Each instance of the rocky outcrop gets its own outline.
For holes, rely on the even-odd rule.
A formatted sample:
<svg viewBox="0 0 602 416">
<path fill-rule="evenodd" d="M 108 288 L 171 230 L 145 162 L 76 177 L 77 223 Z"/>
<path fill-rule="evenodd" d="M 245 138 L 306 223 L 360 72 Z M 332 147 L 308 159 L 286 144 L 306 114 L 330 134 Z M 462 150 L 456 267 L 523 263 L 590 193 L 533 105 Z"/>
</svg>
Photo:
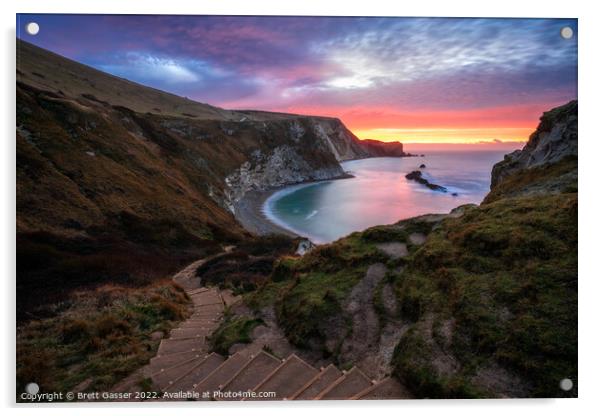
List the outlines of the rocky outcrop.
<svg viewBox="0 0 602 416">
<path fill-rule="evenodd" d="M 234 206 L 246 193 L 252 190 L 264 190 L 302 182 L 339 178 L 346 174 L 340 165 L 334 161 L 320 168 L 315 168 L 298 152 L 291 146 L 283 145 L 274 149 L 269 155 L 265 155 L 260 152 L 256 153 L 253 161 L 247 161 L 224 179 L 227 186 L 225 193 L 227 199 L 226 203 L 231 212 L 235 211 Z"/>
<path fill-rule="evenodd" d="M 386 156 L 399 157 L 405 156 L 402 143 L 386 143 L 373 140 L 359 140 L 339 119 L 333 118 L 278 114 L 278 118 L 291 117 L 285 122 L 288 126 L 283 137 L 285 143 L 265 153 L 260 150 L 253 151 L 250 158 L 228 175 L 225 180 L 225 200 L 219 202 L 233 213 L 238 202 L 251 190 L 260 191 L 304 182 L 340 178 L 346 175 L 338 162 L 365 158 Z M 282 124 L 283 120 L 265 120 L 260 126 L 267 131 L 273 125 Z M 250 116 L 266 118 L 268 113 L 245 112 Z"/>
<path fill-rule="evenodd" d="M 383 142 L 375 140 L 360 140 L 349 130 L 345 127 L 341 120 L 334 118 L 313 118 L 313 123 L 316 135 L 326 142 L 337 160 L 341 161 L 373 157 L 401 157 L 406 156 L 403 150 L 403 145 L 398 142 Z"/>
<path fill-rule="evenodd" d="M 578 146 L 578 127 L 577 123 L 578 109 L 577 101 L 575 100 L 544 113 L 536 130 L 530 137 L 527 143 L 522 150 L 518 150 L 505 156 L 504 160 L 496 164 L 492 169 L 491 184 L 491 190 L 505 178 L 519 171 L 556 163 L 568 157 L 576 157 Z"/>
<path fill-rule="evenodd" d="M 367 139 L 361 141 L 361 145 L 370 155 L 370 157 L 401 157 L 408 156 L 408 154 L 404 152 L 403 144 L 399 142 L 383 142 L 376 140 Z"/>
<path fill-rule="evenodd" d="M 430 182 L 422 176 L 422 171 L 413 171 L 405 175 L 406 179 L 412 180 L 417 182 L 427 187 L 432 190 L 447 193 L 447 188 Z"/>
</svg>

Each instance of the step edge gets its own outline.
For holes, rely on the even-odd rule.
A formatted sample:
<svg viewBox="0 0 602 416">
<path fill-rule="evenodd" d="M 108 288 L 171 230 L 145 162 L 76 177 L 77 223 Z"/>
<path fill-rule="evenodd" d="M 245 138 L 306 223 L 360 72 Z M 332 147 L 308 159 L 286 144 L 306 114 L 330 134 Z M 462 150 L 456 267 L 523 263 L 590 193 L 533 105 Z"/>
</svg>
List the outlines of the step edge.
<svg viewBox="0 0 602 416">
<path fill-rule="evenodd" d="M 391 380 L 391 377 L 385 377 L 385 378 L 378 381 L 372 383 L 372 385 L 366 388 L 350 398 L 350 400 L 358 400 L 375 390 L 383 384 L 388 381 Z"/>
<path fill-rule="evenodd" d="M 316 376 L 320 374 L 320 371 L 311 365 L 294 353 L 291 353 L 282 363 L 269 374 L 257 385 L 250 391 L 256 391 L 263 386 L 279 373 L 283 369 L 294 361 L 301 363 L 306 369 L 310 370 L 317 371 L 317 374 L 311 376 L 309 380 L 313 380 Z M 284 400 L 288 400 L 288 396 L 281 399 Z M 242 401 L 247 400 L 244 397 Z"/>
<path fill-rule="evenodd" d="M 210 377 L 214 375 L 214 373 L 215 373 L 220 370 L 223 365 L 224 367 L 226 363 L 232 358 L 236 356 L 243 356 L 241 353 L 237 352 L 236 353 L 231 355 L 227 358 L 226 358 L 224 362 L 220 364 L 221 365 L 217 367 L 203 379 L 194 385 L 193 384 L 193 388 L 196 392 L 197 391 L 197 387 Z"/>
<path fill-rule="evenodd" d="M 319 394 L 313 400 L 322 400 L 324 396 L 334 389 L 335 387 L 339 385 L 347 379 L 349 375 L 350 375 L 354 372 L 359 372 L 362 377 L 365 378 L 367 382 L 372 384 L 371 379 L 366 376 L 357 366 L 353 366 L 350 370 L 342 375 L 339 379 L 334 381 L 331 385 L 326 388 Z"/>
<path fill-rule="evenodd" d="M 251 389 L 251 391 L 255 391 L 263 385 L 289 363 L 292 358 L 293 354 L 286 358 L 287 359 L 282 360 L 278 366 L 264 377 L 264 379 L 259 382 L 256 386 Z M 245 401 L 246 398 L 243 398 L 242 401 Z"/>
<path fill-rule="evenodd" d="M 156 386 L 158 387 L 163 391 L 168 391 L 171 386 L 176 382 L 168 379 L 165 386 Z M 194 360 L 198 360 L 199 362 L 195 364 L 191 367 L 193 369 L 200 365 L 204 362 L 207 357 L 208 356 L 204 356 L 199 358 L 195 358 Z M 181 377 L 177 377 L 176 380 L 177 380 Z M 154 385 L 154 381 L 153 379 L 153 383 Z"/>
<path fill-rule="evenodd" d="M 253 355 L 251 355 L 250 359 L 235 373 L 233 377 L 232 377 L 225 383 L 219 387 L 219 390 L 222 390 L 232 383 L 233 380 L 243 371 L 255 360 L 261 355 L 266 355 L 275 360 L 281 361 L 279 359 L 271 354 L 270 354 L 263 350 L 260 350 L 257 354 Z"/>
<path fill-rule="evenodd" d="M 308 389 L 315 382 L 321 378 L 330 367 L 332 367 L 338 370 L 338 369 L 335 365 L 331 363 L 318 372 L 316 375 L 297 391 L 287 398 L 287 400 L 294 400 Z M 336 378 L 337 381 L 342 375 Z"/>
<path fill-rule="evenodd" d="M 203 358 L 202 354 L 198 354 L 198 355 L 192 358 L 178 362 L 178 363 L 166 368 L 163 368 L 158 371 L 154 372 L 149 375 L 151 377 L 168 371 L 189 362 Z"/>
<path fill-rule="evenodd" d="M 176 387 L 177 383 L 179 382 L 195 370 L 206 362 L 210 357 L 214 356 L 218 356 L 222 358 L 224 357 L 214 352 L 211 353 L 207 354 L 201 362 L 197 365 L 193 367 L 188 371 L 184 374 L 179 377 L 172 382 L 169 387 L 166 391 L 168 391 L 175 387 Z M 223 362 L 219 364 L 221 365 Z M 218 366 L 216 368 L 220 366 L 218 364 Z"/>
</svg>

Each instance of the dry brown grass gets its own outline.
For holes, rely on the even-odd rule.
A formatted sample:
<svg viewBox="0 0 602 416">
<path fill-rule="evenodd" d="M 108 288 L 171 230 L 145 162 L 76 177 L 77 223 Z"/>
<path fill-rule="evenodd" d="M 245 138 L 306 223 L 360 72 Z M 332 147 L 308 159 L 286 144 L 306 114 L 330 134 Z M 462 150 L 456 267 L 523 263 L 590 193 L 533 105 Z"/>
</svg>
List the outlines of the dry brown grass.
<svg viewBox="0 0 602 416">
<path fill-rule="evenodd" d="M 168 280 L 162 280 L 142 288 L 126 287 L 114 284 L 103 285 L 93 290 L 81 290 L 73 293 L 68 303 L 54 305 L 55 315 L 50 318 L 32 320 L 18 328 L 17 345 L 17 392 L 22 391 L 25 384 L 36 381 L 43 392 L 71 390 L 84 381 L 90 381 L 88 390 L 107 389 L 147 362 L 155 353 L 159 342 L 150 335 L 156 332 L 166 333 L 179 321 L 187 317 L 189 300 L 185 292 Z"/>
</svg>

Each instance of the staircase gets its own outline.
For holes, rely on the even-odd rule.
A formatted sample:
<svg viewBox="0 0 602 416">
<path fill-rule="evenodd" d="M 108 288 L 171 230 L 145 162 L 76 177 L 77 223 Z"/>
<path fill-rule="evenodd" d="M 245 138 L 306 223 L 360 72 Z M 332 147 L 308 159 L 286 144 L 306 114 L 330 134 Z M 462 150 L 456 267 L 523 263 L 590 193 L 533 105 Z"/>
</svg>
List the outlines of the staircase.
<svg viewBox="0 0 602 416">
<path fill-rule="evenodd" d="M 157 355 L 150 361 L 148 372 L 156 390 L 169 393 L 173 399 L 219 400 L 337 400 L 398 399 L 411 397 L 402 385 L 392 378 L 386 378 L 377 382 L 368 378 L 359 368 L 354 367 L 348 371 L 341 371 L 333 365 L 317 369 L 293 353 L 285 359 L 280 359 L 263 350 L 255 353 L 244 350 L 227 357 L 214 353 L 210 353 L 206 338 L 219 326 L 225 308 L 240 301 L 240 297 L 234 296 L 228 291 L 220 291 L 214 288 L 199 288 L 193 272 L 199 266 L 198 261 L 173 277 L 187 292 L 193 303 L 193 315 L 171 331 L 169 337 L 161 341 Z"/>
</svg>

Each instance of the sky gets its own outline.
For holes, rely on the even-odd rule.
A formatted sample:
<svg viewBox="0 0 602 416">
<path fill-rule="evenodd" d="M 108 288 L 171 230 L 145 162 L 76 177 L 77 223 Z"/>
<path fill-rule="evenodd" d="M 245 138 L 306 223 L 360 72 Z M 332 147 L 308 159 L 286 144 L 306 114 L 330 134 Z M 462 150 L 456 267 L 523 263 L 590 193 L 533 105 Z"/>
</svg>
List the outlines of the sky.
<svg viewBox="0 0 602 416">
<path fill-rule="evenodd" d="M 338 117 L 360 138 L 417 143 L 480 145 L 488 147 L 513 146 L 526 140 L 537 124 L 542 112 L 577 97 L 577 19 L 372 18 L 338 17 L 53 15 L 18 15 L 17 36 L 39 46 L 109 73 L 202 102 L 230 109 L 256 109 Z M 26 33 L 25 24 L 32 21 L 39 23 L 40 31 L 35 37 Z M 567 26 L 573 29 L 575 36 L 568 40 L 560 36 L 561 29 Z"/>
</svg>

